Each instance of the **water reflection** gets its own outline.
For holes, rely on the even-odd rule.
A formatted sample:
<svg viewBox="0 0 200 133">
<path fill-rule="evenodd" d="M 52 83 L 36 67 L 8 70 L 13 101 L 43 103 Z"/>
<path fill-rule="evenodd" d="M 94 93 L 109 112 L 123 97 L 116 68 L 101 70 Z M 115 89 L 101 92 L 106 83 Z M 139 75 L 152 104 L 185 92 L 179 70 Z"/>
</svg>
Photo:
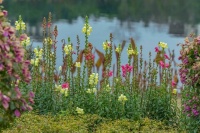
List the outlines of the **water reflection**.
<svg viewBox="0 0 200 133">
<path fill-rule="evenodd" d="M 143 46 L 143 50 L 144 54 L 143 56 L 145 60 L 147 60 L 149 56 L 148 55 L 149 52 L 152 52 L 152 57 L 155 57 L 155 54 L 154 49 L 157 45 L 159 41 L 162 41 L 168 43 L 169 48 L 175 50 L 175 56 L 177 57 L 179 54 L 179 49 L 181 49 L 175 45 L 184 41 L 184 38 L 180 36 L 174 36 L 169 34 L 170 28 L 168 24 L 149 23 L 148 27 L 145 26 L 144 22 L 125 22 L 127 21 L 122 22 L 116 18 L 112 19 L 109 19 L 105 17 L 101 17 L 98 19 L 94 17 L 90 17 L 89 20 L 90 24 L 93 28 L 93 31 L 89 37 L 89 42 L 90 42 L 98 49 L 103 52 L 102 43 L 107 40 L 109 40 L 109 34 L 112 33 L 113 35 L 113 43 L 116 45 L 120 44 L 124 39 L 126 42 L 125 48 L 122 54 L 122 64 L 124 64 L 128 62 L 126 50 L 130 41 L 131 36 L 135 41 L 138 47 L 141 45 Z M 77 41 L 76 38 L 77 34 L 80 37 L 81 47 L 83 50 L 85 38 L 84 40 L 84 35 L 81 31 L 82 28 L 84 24 L 84 19 L 81 17 L 77 18 L 79 19 L 73 21 L 73 23 L 68 23 L 64 20 L 59 20 L 53 24 L 58 26 L 58 39 L 57 37 L 58 43 L 58 51 L 57 55 L 58 55 L 57 67 L 62 64 L 61 58 L 62 60 L 61 48 L 62 44 L 61 40 L 64 39 L 68 40 L 67 39 L 69 36 L 71 39 L 71 41 L 75 46 Z M 35 31 L 34 35 L 38 35 L 40 39 L 41 37 L 42 39 L 40 28 L 34 28 L 40 30 L 36 32 Z M 38 45 L 42 46 L 40 41 L 37 40 L 39 39 L 35 39 L 34 42 L 35 46 Z"/>
<path fill-rule="evenodd" d="M 183 38 L 192 32 L 200 35 L 200 18 L 198 14 L 200 10 L 200 1 L 194 0 L 189 1 L 187 0 L 170 0 L 166 1 L 154 0 L 147 1 L 143 0 L 94 0 L 43 0 L 38 2 L 38 0 L 12 0 L 8 1 L 4 1 L 3 5 L 8 10 L 10 19 L 12 23 L 17 19 L 18 15 L 22 15 L 23 19 L 28 25 L 27 31 L 34 41 L 34 45 L 41 45 L 42 33 L 41 24 L 43 17 L 47 16 L 48 12 L 52 12 L 54 24 L 58 26 L 59 33 L 58 40 L 58 45 L 62 45 L 60 40 L 64 38 L 71 37 L 72 42 L 76 45 L 76 35 L 79 35 L 82 45 L 84 44 L 84 36 L 81 31 L 84 21 L 84 16 L 89 14 L 89 22 L 93 28 L 93 32 L 89 38 L 89 40 L 94 46 L 102 51 L 102 42 L 109 39 L 109 34 L 113 32 L 115 46 L 124 40 L 128 41 L 126 47 L 128 46 L 129 38 L 132 37 L 135 39 L 137 46 L 141 45 L 144 46 L 144 58 L 147 59 L 149 50 L 154 54 L 154 48 L 158 43 L 159 41 L 163 41 L 169 44 L 169 48 L 174 50 L 177 57 L 179 54 L 179 48 L 175 45 L 183 42 Z M 125 53 L 122 53 L 124 62 L 126 57 L 127 58 Z"/>
</svg>

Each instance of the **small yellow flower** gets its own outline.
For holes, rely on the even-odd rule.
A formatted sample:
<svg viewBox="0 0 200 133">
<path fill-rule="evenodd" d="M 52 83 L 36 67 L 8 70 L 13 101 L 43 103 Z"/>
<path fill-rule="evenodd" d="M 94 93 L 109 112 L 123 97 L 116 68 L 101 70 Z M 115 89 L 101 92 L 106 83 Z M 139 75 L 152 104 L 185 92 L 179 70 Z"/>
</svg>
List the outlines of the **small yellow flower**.
<svg viewBox="0 0 200 133">
<path fill-rule="evenodd" d="M 98 81 L 98 73 L 92 73 L 89 78 L 89 84 L 92 85 L 97 85 Z"/>
<path fill-rule="evenodd" d="M 102 45 L 104 50 L 109 49 L 111 47 L 110 42 L 106 42 L 108 41 L 104 42 L 103 43 Z"/>
<path fill-rule="evenodd" d="M 120 53 L 121 51 L 121 47 L 117 47 L 115 50 L 116 52 Z"/>
<path fill-rule="evenodd" d="M 30 63 L 35 66 L 38 66 L 39 64 L 39 58 L 34 59 L 36 60 L 32 59 L 31 59 Z"/>
<path fill-rule="evenodd" d="M 173 89 L 172 93 L 176 95 L 177 93 L 177 89 Z"/>
<path fill-rule="evenodd" d="M 132 55 L 138 55 L 138 53 L 137 49 L 135 50 L 131 49 L 127 49 L 127 53 L 129 56 Z"/>
<path fill-rule="evenodd" d="M 118 99 L 118 101 L 122 102 L 123 103 L 128 100 L 126 96 L 122 94 L 121 94 Z"/>
<path fill-rule="evenodd" d="M 88 24 L 86 25 L 85 23 L 83 29 L 82 27 L 82 32 L 88 35 L 90 35 L 90 34 L 92 31 L 92 27 Z"/>
<path fill-rule="evenodd" d="M 158 45 L 163 48 L 164 48 L 164 49 L 168 47 L 167 43 L 161 42 L 160 41 Z"/>
<path fill-rule="evenodd" d="M 84 114 L 84 110 L 78 107 L 77 106 L 76 111 L 78 114 Z"/>
<path fill-rule="evenodd" d="M 110 88 L 109 83 L 105 88 L 106 91 L 110 91 L 111 90 L 111 86 Z"/>
<path fill-rule="evenodd" d="M 70 45 L 65 45 L 64 50 L 67 55 L 71 52 L 73 51 L 73 49 L 72 45 L 68 44 Z"/>
<path fill-rule="evenodd" d="M 81 67 L 81 63 L 80 62 L 76 62 L 75 65 L 77 67 Z"/>
<path fill-rule="evenodd" d="M 60 91 L 62 89 L 61 85 L 59 85 L 55 84 L 55 91 Z"/>
<path fill-rule="evenodd" d="M 21 41 L 20 45 L 21 43 L 21 45 L 26 47 L 26 46 L 30 45 L 30 37 L 27 37 L 27 39 L 22 41 Z"/>
<path fill-rule="evenodd" d="M 92 93 L 91 89 L 87 89 L 86 93 L 90 93 L 88 94 Z"/>
<path fill-rule="evenodd" d="M 18 22 L 20 21 L 16 21 L 15 24 L 16 30 L 25 30 L 26 28 L 26 26 L 24 22 L 22 21 Z"/>
</svg>

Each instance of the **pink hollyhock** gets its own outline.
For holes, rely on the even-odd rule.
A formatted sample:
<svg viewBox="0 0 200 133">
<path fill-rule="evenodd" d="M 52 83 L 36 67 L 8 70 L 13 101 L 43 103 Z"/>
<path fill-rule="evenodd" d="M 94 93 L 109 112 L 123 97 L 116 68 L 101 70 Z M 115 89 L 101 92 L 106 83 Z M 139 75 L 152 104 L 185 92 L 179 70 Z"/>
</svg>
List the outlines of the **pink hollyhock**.
<svg viewBox="0 0 200 133">
<path fill-rule="evenodd" d="M 69 87 L 69 83 L 63 83 L 62 86 L 63 89 L 68 89 Z"/>
<path fill-rule="evenodd" d="M 159 52 L 159 48 L 157 47 L 155 47 L 155 52 Z"/>
<path fill-rule="evenodd" d="M 21 115 L 20 111 L 17 109 L 14 111 L 14 113 L 16 117 L 20 117 Z"/>
<path fill-rule="evenodd" d="M 166 59 L 170 60 L 169 56 L 166 54 L 164 54 L 165 59 Z"/>
</svg>

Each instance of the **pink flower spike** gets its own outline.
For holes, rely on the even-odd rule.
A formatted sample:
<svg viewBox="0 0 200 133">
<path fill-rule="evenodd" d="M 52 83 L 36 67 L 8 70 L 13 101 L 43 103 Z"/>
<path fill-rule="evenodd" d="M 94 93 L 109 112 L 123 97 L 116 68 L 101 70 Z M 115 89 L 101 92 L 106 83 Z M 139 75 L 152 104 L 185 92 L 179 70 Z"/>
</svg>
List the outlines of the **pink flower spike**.
<svg viewBox="0 0 200 133">
<path fill-rule="evenodd" d="M 164 54 L 165 59 L 166 59 L 170 60 L 169 56 L 166 54 Z"/>
<path fill-rule="evenodd" d="M 17 109 L 14 111 L 14 113 L 16 117 L 20 117 L 21 115 L 20 111 Z"/>
<path fill-rule="evenodd" d="M 167 63 L 165 65 L 166 68 L 169 68 L 170 65 Z"/>
<path fill-rule="evenodd" d="M 173 81 L 171 83 L 172 87 L 176 87 L 176 85 L 177 85 L 175 81 L 171 80 Z"/>
<path fill-rule="evenodd" d="M 155 52 L 159 52 L 159 48 L 157 47 L 155 47 Z"/>
<path fill-rule="evenodd" d="M 160 61 L 160 66 L 163 68 L 165 68 L 165 65 L 163 61 Z"/>
<path fill-rule="evenodd" d="M 69 83 L 63 83 L 62 86 L 63 89 L 68 89 L 69 87 Z"/>
<path fill-rule="evenodd" d="M 108 75 L 110 78 L 113 74 L 113 72 L 111 71 L 109 71 Z"/>
</svg>

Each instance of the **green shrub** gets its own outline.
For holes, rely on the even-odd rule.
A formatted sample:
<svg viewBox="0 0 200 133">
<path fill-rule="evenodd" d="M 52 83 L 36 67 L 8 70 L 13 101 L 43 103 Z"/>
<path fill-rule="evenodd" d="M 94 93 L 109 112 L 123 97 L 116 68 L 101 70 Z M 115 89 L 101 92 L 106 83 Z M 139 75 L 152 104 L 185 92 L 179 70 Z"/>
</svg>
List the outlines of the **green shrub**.
<svg viewBox="0 0 200 133">
<path fill-rule="evenodd" d="M 35 113 L 31 112 L 32 113 L 26 113 L 22 115 L 19 119 L 16 119 L 14 123 L 12 123 L 11 127 L 2 131 L 4 133 L 26 133 L 24 132 L 31 133 L 46 133 L 50 132 L 69 133 L 75 132 L 80 133 L 97 132 L 95 133 L 114 132 L 118 133 L 141 132 L 172 132 L 176 132 L 176 129 L 171 128 L 166 126 L 161 122 L 145 118 L 139 121 L 132 121 L 127 119 L 115 120 L 114 121 L 110 119 L 103 118 L 97 115 L 62 115 L 58 115 L 54 116 L 49 114 L 47 115 L 39 115 Z"/>
</svg>

